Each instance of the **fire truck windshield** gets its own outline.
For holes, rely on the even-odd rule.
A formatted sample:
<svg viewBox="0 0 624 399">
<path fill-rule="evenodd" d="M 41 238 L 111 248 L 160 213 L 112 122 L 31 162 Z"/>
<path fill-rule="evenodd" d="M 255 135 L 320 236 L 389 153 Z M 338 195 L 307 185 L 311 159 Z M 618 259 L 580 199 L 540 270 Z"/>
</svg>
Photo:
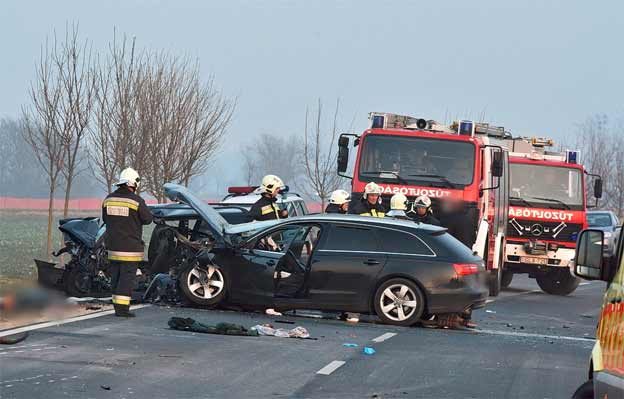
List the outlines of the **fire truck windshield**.
<svg viewBox="0 0 624 399">
<path fill-rule="evenodd" d="M 475 156 L 475 148 L 473 143 L 415 137 L 369 135 L 363 140 L 361 157 L 359 167 L 359 180 L 364 181 L 373 181 L 426 186 L 459 188 L 471 184 L 473 180 Z"/>
<path fill-rule="evenodd" d="M 582 186 L 582 175 L 580 170 L 571 168 L 550 166 L 541 164 L 532 164 L 510 163 L 510 204 L 518 206 L 526 206 L 547 208 L 581 210 L 584 204 Z"/>
</svg>

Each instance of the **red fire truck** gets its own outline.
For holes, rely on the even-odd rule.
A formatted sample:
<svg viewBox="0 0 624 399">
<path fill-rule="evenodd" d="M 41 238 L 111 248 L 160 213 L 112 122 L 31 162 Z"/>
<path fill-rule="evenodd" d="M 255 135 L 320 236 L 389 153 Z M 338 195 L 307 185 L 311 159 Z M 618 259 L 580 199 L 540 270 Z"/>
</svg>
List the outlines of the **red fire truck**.
<svg viewBox="0 0 624 399">
<path fill-rule="evenodd" d="M 490 273 L 490 295 L 497 296 L 500 290 L 502 281 L 503 254 L 508 211 L 508 152 L 496 142 L 510 135 L 503 128 L 470 121 L 459 121 L 450 126 L 443 125 L 431 120 L 387 113 L 369 113 L 370 127 L 360 135 L 342 134 L 339 139 L 338 172 L 341 176 L 352 178 L 352 201 L 360 201 L 366 183 L 373 181 L 383 188 L 382 198 L 386 206 L 394 193 L 404 193 L 411 202 L 416 197 L 424 194 L 431 197 L 433 213 L 451 233 L 483 258 Z M 357 147 L 353 176 L 346 174 L 349 163 L 349 152 L 351 147 Z"/>
<path fill-rule="evenodd" d="M 586 209 L 585 171 L 583 166 L 577 163 L 578 151 L 568 151 L 558 152 L 545 150 L 553 145 L 553 140 L 540 138 L 516 138 L 505 140 L 504 146 L 509 150 L 510 176 L 510 202 L 505 253 L 505 265 L 502 280 L 503 288 L 511 283 L 514 273 L 527 273 L 531 278 L 535 278 L 541 289 L 546 293 L 558 295 L 567 295 L 575 290 L 580 281 L 570 273 L 574 256 L 577 237 L 580 231 L 587 228 Z M 595 176 L 594 195 L 598 199 L 602 194 L 602 182 L 599 177 Z"/>
</svg>

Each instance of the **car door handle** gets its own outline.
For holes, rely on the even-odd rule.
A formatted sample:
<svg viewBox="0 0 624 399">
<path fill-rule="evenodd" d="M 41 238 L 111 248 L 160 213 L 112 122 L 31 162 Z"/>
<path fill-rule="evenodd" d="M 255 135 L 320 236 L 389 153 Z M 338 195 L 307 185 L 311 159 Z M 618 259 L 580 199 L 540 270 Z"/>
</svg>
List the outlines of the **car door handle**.
<svg viewBox="0 0 624 399">
<path fill-rule="evenodd" d="M 274 260 L 268 260 L 266 263 L 267 266 L 275 266 L 275 264 L 276 264 Z"/>
<path fill-rule="evenodd" d="M 376 265 L 380 264 L 380 262 L 374 259 L 369 259 L 363 262 L 363 263 L 367 265 Z"/>
</svg>

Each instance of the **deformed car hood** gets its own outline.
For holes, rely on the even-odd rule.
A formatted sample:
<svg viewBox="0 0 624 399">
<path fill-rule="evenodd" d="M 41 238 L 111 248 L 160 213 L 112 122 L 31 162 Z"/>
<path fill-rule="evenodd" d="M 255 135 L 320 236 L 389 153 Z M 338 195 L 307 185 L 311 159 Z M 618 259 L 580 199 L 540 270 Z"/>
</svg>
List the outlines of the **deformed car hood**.
<svg viewBox="0 0 624 399">
<path fill-rule="evenodd" d="M 193 193 L 185 187 L 181 185 L 167 182 L 164 186 L 165 195 L 172 201 L 186 204 L 193 208 L 202 219 L 207 222 L 209 228 L 215 239 L 223 241 L 230 242 L 227 236 L 249 233 L 273 226 L 280 222 L 277 220 L 273 220 L 232 225 L 227 222 L 213 207 L 200 199 Z"/>
</svg>

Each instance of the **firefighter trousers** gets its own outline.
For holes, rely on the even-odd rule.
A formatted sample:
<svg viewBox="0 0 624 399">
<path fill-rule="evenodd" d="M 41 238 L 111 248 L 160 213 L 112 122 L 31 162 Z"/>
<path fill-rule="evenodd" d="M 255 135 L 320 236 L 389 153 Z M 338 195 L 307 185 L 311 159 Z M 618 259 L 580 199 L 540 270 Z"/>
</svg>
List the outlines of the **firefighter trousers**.
<svg viewBox="0 0 624 399">
<path fill-rule="evenodd" d="M 111 261 L 112 279 L 111 277 L 112 298 L 113 304 L 116 312 L 120 311 L 125 312 L 129 311 L 132 291 L 135 285 L 136 274 L 138 266 L 137 262 L 117 261 Z"/>
</svg>

